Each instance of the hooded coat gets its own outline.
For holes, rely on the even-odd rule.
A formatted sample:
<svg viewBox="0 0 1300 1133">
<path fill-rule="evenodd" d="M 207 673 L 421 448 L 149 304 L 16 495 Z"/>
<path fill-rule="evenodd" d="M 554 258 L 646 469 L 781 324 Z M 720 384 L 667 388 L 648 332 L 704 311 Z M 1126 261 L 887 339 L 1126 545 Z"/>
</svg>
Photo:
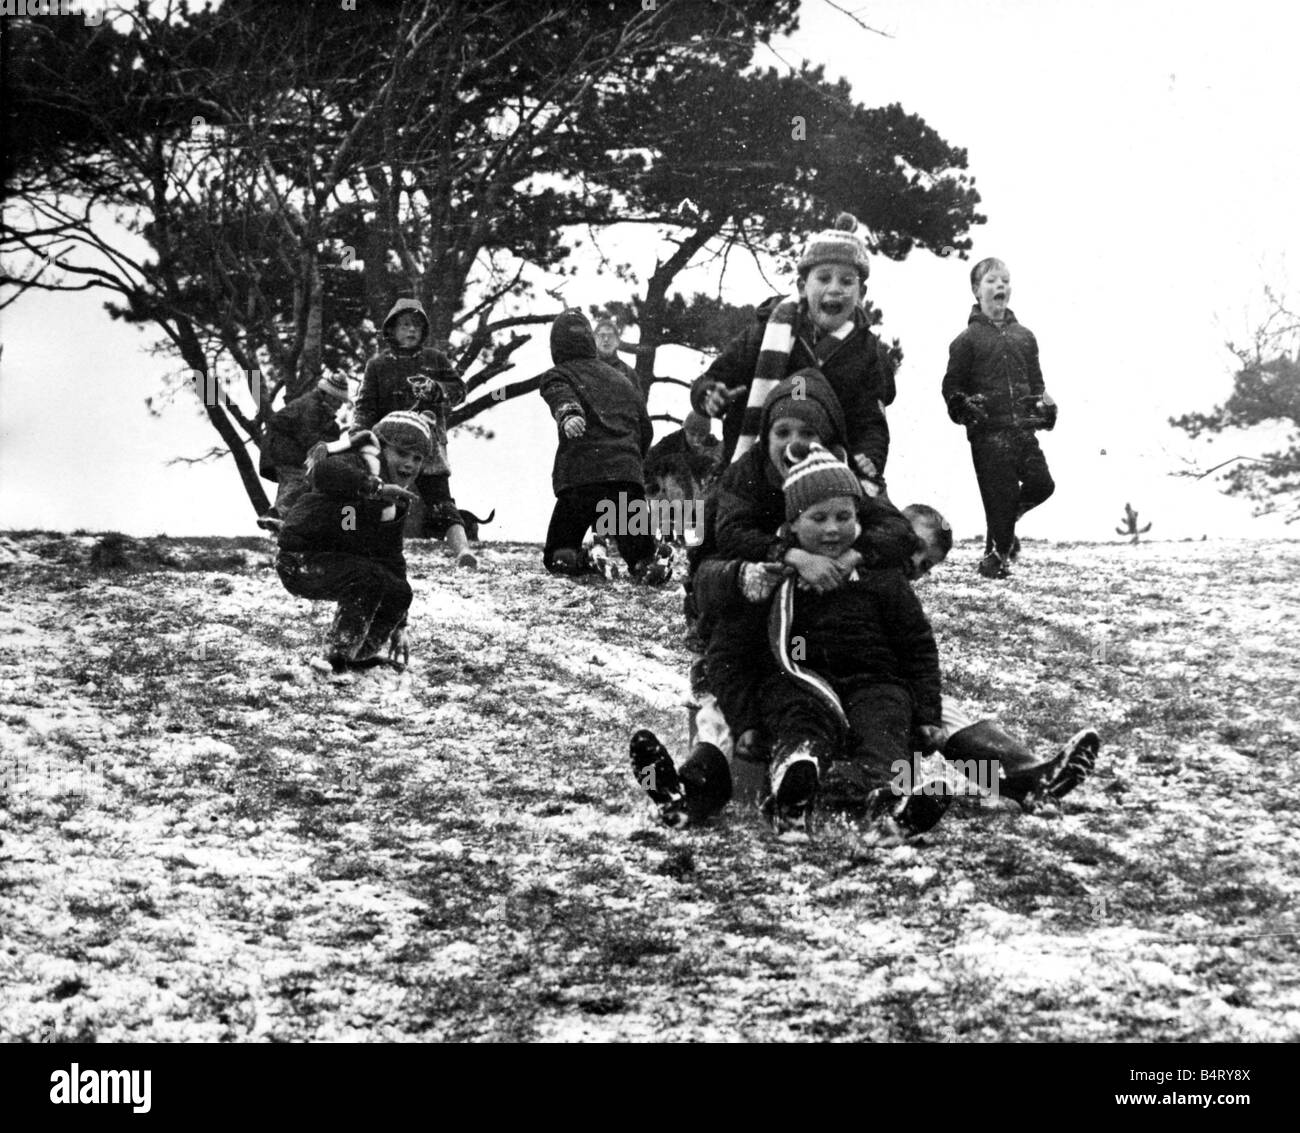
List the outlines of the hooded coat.
<svg viewBox="0 0 1300 1133">
<path fill-rule="evenodd" d="M 318 387 L 291 402 L 273 415 L 268 423 L 260 452 L 259 471 L 261 477 L 275 483 L 279 478 L 278 468 L 285 467 L 302 468 L 311 447 L 319 441 L 333 441 L 339 438 L 340 430 L 336 420 L 339 403 L 331 399 Z"/>
<path fill-rule="evenodd" d="M 389 413 L 400 410 L 431 413 L 435 418 L 434 456 L 426 465 L 425 473 L 446 474 L 447 410 L 463 402 L 466 395 L 466 385 L 456 374 L 450 359 L 442 352 L 425 345 L 429 330 L 428 318 L 421 304 L 415 299 L 403 298 L 396 301 L 383 323 L 381 349 L 366 365 L 354 415 L 353 430 L 370 429 Z M 413 348 L 405 349 L 397 345 L 392 333 L 393 324 L 403 313 L 414 313 L 422 323 L 423 330 L 419 343 Z M 428 374 L 437 384 L 436 389 L 442 391 L 431 400 L 419 400 L 408 380 L 418 373 Z"/>
<path fill-rule="evenodd" d="M 602 482 L 621 481 L 644 485 L 643 461 L 653 438 L 653 428 L 638 387 L 624 375 L 599 359 L 591 326 L 581 311 L 571 310 L 560 314 L 551 327 L 550 342 L 553 367 L 541 376 L 540 393 L 549 406 L 558 428 L 559 442 L 552 473 L 553 488 L 557 496 L 566 489 Z M 585 420 L 586 428 L 582 436 L 571 438 L 564 435 L 564 423 L 575 416 Z"/>
<path fill-rule="evenodd" d="M 890 436 L 884 410 L 896 397 L 893 368 L 876 335 L 868 328 L 866 315 L 859 309 L 854 311 L 855 330 L 824 359 L 818 360 L 814 348 L 815 328 L 803 301 L 794 328 L 794 338 L 786 368 L 786 376 L 807 368 L 817 368 L 825 377 L 841 405 L 845 428 L 843 444 L 850 455 L 866 455 L 883 476 L 888 453 Z M 709 388 L 718 382 L 730 389 L 749 388 L 754 379 L 767 319 L 781 299 L 775 298 L 759 306 L 756 321 L 732 341 L 691 387 L 691 404 L 695 410 L 702 413 Z M 723 419 L 723 462 L 730 462 L 744 426 L 745 397 L 733 402 Z"/>
<path fill-rule="evenodd" d="M 953 401 L 954 395 L 983 396 L 987 420 L 966 425 L 968 438 L 974 439 L 1001 429 L 1033 429 L 1037 411 L 1032 406 L 1045 392 L 1035 335 L 1018 323 L 1010 309 L 1000 327 L 987 317 L 976 303 L 971 312 L 966 329 L 950 344 L 948 368 L 942 383 L 942 394 L 954 422 L 963 423 L 962 414 Z"/>
</svg>

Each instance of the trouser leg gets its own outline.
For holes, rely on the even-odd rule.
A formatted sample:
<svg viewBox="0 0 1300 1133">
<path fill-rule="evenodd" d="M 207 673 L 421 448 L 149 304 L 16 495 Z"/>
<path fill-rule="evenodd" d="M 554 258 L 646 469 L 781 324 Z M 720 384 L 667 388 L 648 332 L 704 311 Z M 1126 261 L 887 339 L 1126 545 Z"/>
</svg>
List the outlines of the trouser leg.
<svg viewBox="0 0 1300 1133">
<path fill-rule="evenodd" d="M 996 432 L 971 440 L 972 458 L 986 518 L 986 551 L 993 550 L 1004 556 L 1009 554 L 1014 533 L 1015 520 L 1020 502 L 1020 489 L 1014 453 L 1010 451 L 1012 435 L 1006 432 Z"/>
<path fill-rule="evenodd" d="M 905 769 L 910 766 L 910 744 L 913 707 L 911 693 L 900 685 L 865 685 L 852 690 L 844 698 L 844 708 L 850 724 L 850 757 L 861 773 L 868 790 L 887 786 L 900 772 L 899 761 Z"/>
</svg>

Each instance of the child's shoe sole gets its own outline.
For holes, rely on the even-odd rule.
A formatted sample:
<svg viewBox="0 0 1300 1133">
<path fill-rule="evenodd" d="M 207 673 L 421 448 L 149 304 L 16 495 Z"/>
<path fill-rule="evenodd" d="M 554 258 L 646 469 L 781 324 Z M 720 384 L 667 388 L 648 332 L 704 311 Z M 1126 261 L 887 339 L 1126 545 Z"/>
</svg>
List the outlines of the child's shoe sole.
<svg viewBox="0 0 1300 1133">
<path fill-rule="evenodd" d="M 1063 746 L 1059 759 L 1059 766 L 1046 780 L 1041 790 L 1045 794 L 1059 800 L 1081 785 L 1095 770 L 1096 760 L 1100 746 L 1099 734 L 1093 729 L 1084 729 L 1077 733 Z"/>
</svg>

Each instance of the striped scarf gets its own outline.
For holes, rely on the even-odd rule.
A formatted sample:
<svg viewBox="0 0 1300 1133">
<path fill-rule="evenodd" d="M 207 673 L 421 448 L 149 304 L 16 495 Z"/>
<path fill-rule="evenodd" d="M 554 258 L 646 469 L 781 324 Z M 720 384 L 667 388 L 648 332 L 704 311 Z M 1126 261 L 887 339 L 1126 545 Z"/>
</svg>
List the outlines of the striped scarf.
<svg viewBox="0 0 1300 1133">
<path fill-rule="evenodd" d="M 731 460 L 736 461 L 756 443 L 760 430 L 763 406 L 774 388 L 787 376 L 790 356 L 795 340 L 795 328 L 801 308 L 801 298 L 796 294 L 781 301 L 772 311 L 766 323 L 753 379 L 749 389 L 741 431 Z M 851 318 L 835 331 L 821 338 L 811 349 L 819 368 L 859 326 L 860 311 L 855 309 Z"/>
<path fill-rule="evenodd" d="M 841 742 L 848 735 L 849 723 L 839 697 L 830 683 L 816 672 L 801 665 L 791 648 L 791 638 L 797 577 L 783 579 L 775 594 L 769 616 L 769 639 L 773 653 L 784 672 L 816 696 L 837 720 L 841 730 Z"/>
</svg>

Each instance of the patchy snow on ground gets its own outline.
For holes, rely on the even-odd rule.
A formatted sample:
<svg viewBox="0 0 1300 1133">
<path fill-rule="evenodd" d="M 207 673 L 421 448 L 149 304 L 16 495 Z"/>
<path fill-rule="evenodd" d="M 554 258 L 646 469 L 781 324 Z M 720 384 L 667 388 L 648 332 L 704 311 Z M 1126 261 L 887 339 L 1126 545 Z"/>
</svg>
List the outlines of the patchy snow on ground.
<svg viewBox="0 0 1300 1133">
<path fill-rule="evenodd" d="M 917 590 L 934 623 L 950 693 L 1046 751 L 1089 723 L 1104 739 L 1097 776 L 1050 813 L 962 800 L 921 844 L 884 851 L 867 843 L 852 791 L 829 793 L 813 840 L 774 839 L 744 789 L 715 826 L 680 833 L 658 827 L 627 766 L 627 736 L 648 725 L 679 751 L 685 742 L 686 656 L 680 644 L 680 590 L 547 577 L 535 546 L 487 544 L 479 572 L 456 572 L 438 545 L 411 546 L 413 659 L 410 667 L 323 678 L 308 667 L 332 611 L 287 595 L 257 540 L 122 541 L 31 534 L 0 537 L 0 1036 L 21 1041 L 552 1040 L 1292 1040 L 1299 1038 L 1297 744 L 1300 734 L 1300 543 L 1218 542 L 1096 546 L 1029 543 L 1010 581 L 980 580 L 966 545 Z"/>
</svg>

